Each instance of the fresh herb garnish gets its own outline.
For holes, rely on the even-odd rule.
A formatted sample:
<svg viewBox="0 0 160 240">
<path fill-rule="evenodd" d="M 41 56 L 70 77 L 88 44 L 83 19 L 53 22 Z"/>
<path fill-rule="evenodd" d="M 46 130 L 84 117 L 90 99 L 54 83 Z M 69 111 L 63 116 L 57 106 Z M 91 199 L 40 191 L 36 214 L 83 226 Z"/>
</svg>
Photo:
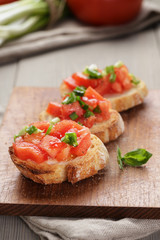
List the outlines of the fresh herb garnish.
<svg viewBox="0 0 160 240">
<path fill-rule="evenodd" d="M 148 151 L 144 149 L 140 149 L 134 150 L 125 154 L 122 158 L 121 153 L 119 146 L 117 149 L 117 161 L 119 165 L 120 169 L 124 169 L 122 168 L 126 165 L 135 167 L 140 166 L 144 164 L 149 160 L 152 155 L 152 154 L 148 152 Z"/>
<path fill-rule="evenodd" d="M 98 104 L 96 107 L 96 108 L 93 109 L 93 112 L 96 113 L 101 113 L 102 112 Z"/>
<path fill-rule="evenodd" d="M 77 112 L 74 112 L 68 116 L 73 120 L 76 120 L 79 116 L 75 113 Z"/>
<path fill-rule="evenodd" d="M 30 126 L 26 126 L 22 129 L 20 131 L 17 135 L 14 136 L 14 142 L 16 138 L 22 136 L 23 136 L 27 133 L 30 135 L 34 133 L 34 134 L 38 133 L 43 132 L 43 131 L 39 129 L 32 125 Z"/>
<path fill-rule="evenodd" d="M 74 92 L 76 96 L 84 96 L 86 89 L 84 86 L 78 86 L 72 91 Z"/>
<path fill-rule="evenodd" d="M 77 96 L 77 100 L 82 108 L 85 110 L 87 110 L 89 107 L 85 102 L 81 100 L 80 96 Z"/>
<path fill-rule="evenodd" d="M 134 75 L 130 73 L 129 75 L 132 77 L 131 81 L 134 85 L 138 85 L 140 82 L 141 81 L 137 79 Z"/>
<path fill-rule="evenodd" d="M 47 130 L 45 135 L 49 135 L 53 127 L 53 125 L 54 125 L 60 121 L 60 118 L 56 117 L 54 118 L 50 121 L 50 125 Z"/>
<path fill-rule="evenodd" d="M 89 110 L 86 110 L 85 114 L 84 115 L 85 118 L 89 118 L 90 116 L 94 116 L 94 113 Z"/>
<path fill-rule="evenodd" d="M 77 123 L 82 126 L 84 125 L 82 123 L 78 121 Z"/>
<path fill-rule="evenodd" d="M 98 79 L 103 77 L 101 72 L 99 72 L 97 66 L 94 64 L 91 65 L 86 67 L 84 71 L 82 72 L 85 74 L 87 74 L 90 79 Z"/>
<path fill-rule="evenodd" d="M 61 137 L 61 141 L 66 143 L 70 145 L 75 147 L 78 146 L 77 137 L 76 133 L 72 132 L 73 133 L 65 133 L 65 135 L 62 139 Z"/>
<path fill-rule="evenodd" d="M 114 66 L 112 65 L 107 67 L 106 66 L 105 71 L 107 75 L 110 74 L 109 79 L 109 80 L 111 83 L 115 82 L 116 76 L 114 69 Z"/>
<path fill-rule="evenodd" d="M 70 104 L 71 103 L 76 102 L 77 98 L 76 100 L 76 96 L 74 92 L 69 93 L 69 96 L 66 97 L 62 102 L 62 104 Z"/>
<path fill-rule="evenodd" d="M 116 62 L 114 66 L 118 68 L 119 68 L 125 64 L 121 61 L 117 61 L 119 62 Z"/>
</svg>

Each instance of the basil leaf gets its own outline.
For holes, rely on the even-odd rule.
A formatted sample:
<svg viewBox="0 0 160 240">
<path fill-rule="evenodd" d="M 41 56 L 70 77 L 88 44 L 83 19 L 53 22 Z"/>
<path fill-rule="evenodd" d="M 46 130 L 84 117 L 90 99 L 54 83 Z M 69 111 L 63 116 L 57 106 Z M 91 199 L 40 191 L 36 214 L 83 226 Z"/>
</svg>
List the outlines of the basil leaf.
<svg viewBox="0 0 160 240">
<path fill-rule="evenodd" d="M 114 66 L 112 65 L 105 68 L 105 70 L 107 75 L 110 74 L 109 79 L 109 80 L 111 83 L 115 82 L 116 76 L 114 69 Z"/>
<path fill-rule="evenodd" d="M 26 130 L 26 134 L 27 133 L 30 135 L 34 133 L 36 134 L 37 133 L 43 132 L 43 131 L 37 128 L 33 125 L 29 126 Z"/>
<path fill-rule="evenodd" d="M 132 77 L 131 81 L 134 85 L 138 85 L 140 82 L 141 81 L 137 79 L 134 75 L 130 73 L 129 75 Z"/>
<path fill-rule="evenodd" d="M 75 113 L 77 112 L 74 112 L 68 116 L 73 120 L 76 120 L 79 116 Z"/>
<path fill-rule="evenodd" d="M 65 135 L 62 139 L 61 137 L 61 141 L 66 143 L 70 145 L 75 147 L 78 146 L 77 137 L 76 133 L 72 132 L 73 133 L 65 133 Z"/>
<path fill-rule="evenodd" d="M 56 117 L 54 118 L 50 121 L 50 125 L 47 130 L 45 135 L 49 135 L 53 127 L 53 125 L 54 125 L 60 121 L 60 118 Z"/>
<path fill-rule="evenodd" d="M 99 72 L 97 66 L 93 64 L 88 67 L 88 65 L 83 72 L 84 73 L 89 75 L 89 78 L 94 79 L 98 79 L 103 77 L 101 72 Z"/>
<path fill-rule="evenodd" d="M 69 94 L 70 95 L 66 97 L 62 102 L 62 104 L 68 104 L 72 103 L 76 101 L 76 96 L 74 92 L 72 92 Z"/>
<path fill-rule="evenodd" d="M 82 108 L 85 110 L 87 110 L 89 107 L 85 102 L 81 100 L 80 96 L 77 96 L 77 100 Z"/>
<path fill-rule="evenodd" d="M 121 152 L 119 147 L 117 147 L 117 161 L 120 169 L 123 170 L 123 159 L 121 155 Z"/>
<path fill-rule="evenodd" d="M 82 123 L 78 121 L 77 123 L 82 126 L 84 125 Z"/>
<path fill-rule="evenodd" d="M 98 104 L 96 107 L 96 108 L 93 109 L 93 112 L 96 113 L 101 113 L 102 112 Z"/>
<path fill-rule="evenodd" d="M 86 89 L 86 88 L 82 86 L 78 86 L 72 91 L 74 92 L 76 96 L 84 96 Z"/>
<path fill-rule="evenodd" d="M 89 118 L 90 116 L 94 116 L 94 113 L 89 110 L 86 110 L 86 113 L 84 115 L 85 118 Z"/>
<path fill-rule="evenodd" d="M 119 68 L 125 64 L 121 61 L 117 61 L 119 62 L 116 62 L 114 66 L 118 68 Z"/>
<path fill-rule="evenodd" d="M 126 165 L 133 166 L 140 166 L 144 164 L 149 160 L 152 155 L 151 153 L 150 153 L 144 149 L 139 149 L 132 151 L 125 154 L 124 157 L 124 162 Z"/>
</svg>

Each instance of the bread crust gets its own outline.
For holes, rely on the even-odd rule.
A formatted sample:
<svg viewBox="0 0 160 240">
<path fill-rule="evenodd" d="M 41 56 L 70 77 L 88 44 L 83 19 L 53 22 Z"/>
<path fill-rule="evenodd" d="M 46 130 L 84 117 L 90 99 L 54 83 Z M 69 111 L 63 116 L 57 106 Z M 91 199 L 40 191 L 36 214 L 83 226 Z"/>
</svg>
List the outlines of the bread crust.
<svg viewBox="0 0 160 240">
<path fill-rule="evenodd" d="M 107 143 L 116 139 L 124 132 L 124 123 L 122 118 L 118 112 L 112 109 L 110 109 L 110 118 L 107 120 L 99 123 L 95 123 L 90 129 L 91 133 L 96 135 L 103 143 Z M 40 121 L 44 121 L 45 120 L 50 121 L 55 117 L 49 114 L 45 111 L 42 111 L 39 117 Z"/>
<path fill-rule="evenodd" d="M 108 152 L 106 148 L 99 138 L 98 139 L 95 135 L 91 135 L 91 140 L 92 144 L 85 155 L 74 158 L 68 161 L 60 162 L 53 160 L 49 160 L 39 164 L 31 160 L 22 160 L 15 156 L 14 152 L 13 147 L 9 147 L 9 153 L 11 158 L 13 162 L 20 171 L 24 176 L 31 179 L 35 182 L 47 185 L 48 184 L 53 184 L 61 183 L 67 180 L 73 184 L 81 180 L 97 174 L 99 170 L 103 169 L 107 165 L 109 158 Z"/>
<path fill-rule="evenodd" d="M 129 109 L 142 103 L 147 95 L 148 94 L 148 90 L 144 82 L 142 81 L 140 81 L 140 83 L 129 90 L 121 94 L 107 94 L 103 96 L 105 98 L 111 102 L 112 108 L 113 109 L 119 112 L 121 112 Z M 65 83 L 62 83 L 60 87 L 60 92 L 62 97 L 64 96 L 71 91 L 67 86 Z"/>
</svg>

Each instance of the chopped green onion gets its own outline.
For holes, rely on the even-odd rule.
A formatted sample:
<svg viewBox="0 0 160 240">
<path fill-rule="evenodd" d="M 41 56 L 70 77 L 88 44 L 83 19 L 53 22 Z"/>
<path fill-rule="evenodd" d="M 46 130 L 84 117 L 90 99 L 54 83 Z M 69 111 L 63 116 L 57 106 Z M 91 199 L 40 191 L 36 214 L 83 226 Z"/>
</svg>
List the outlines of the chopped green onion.
<svg viewBox="0 0 160 240">
<path fill-rule="evenodd" d="M 78 121 L 77 123 L 82 126 L 84 125 L 82 123 Z"/>
<path fill-rule="evenodd" d="M 69 104 L 75 102 L 76 102 L 77 98 L 76 100 L 76 96 L 74 92 L 72 92 L 69 94 L 70 95 L 66 97 L 62 102 L 62 104 Z"/>
<path fill-rule="evenodd" d="M 75 113 L 77 112 L 74 112 L 68 116 L 73 120 L 76 120 L 79 116 Z"/>
<path fill-rule="evenodd" d="M 77 96 L 77 100 L 82 108 L 85 110 L 87 110 L 89 107 L 85 102 L 81 100 L 80 96 Z"/>
<path fill-rule="evenodd" d="M 89 110 L 86 110 L 86 113 L 84 115 L 85 118 L 89 118 L 90 116 L 94 116 L 94 113 Z"/>
<path fill-rule="evenodd" d="M 114 66 L 118 68 L 119 68 L 125 64 L 121 61 L 117 61 L 119 62 L 116 62 Z"/>
<path fill-rule="evenodd" d="M 54 118 L 50 121 L 50 125 L 48 129 L 47 130 L 45 135 L 49 135 L 53 127 L 53 125 L 54 125 L 60 121 L 60 118 L 56 117 Z"/>
<path fill-rule="evenodd" d="M 27 133 L 30 135 L 34 133 L 36 134 L 37 133 L 43 132 L 43 131 L 37 128 L 33 125 L 29 126 L 26 130 L 26 134 Z"/>
<path fill-rule="evenodd" d="M 84 71 L 83 72 L 83 73 L 88 75 L 90 79 L 98 79 L 103 77 L 101 72 L 99 72 L 97 66 L 93 64 L 91 65 L 86 67 Z"/>
<path fill-rule="evenodd" d="M 114 67 L 112 64 L 111 66 L 107 66 L 105 69 L 107 75 L 110 74 L 109 79 L 109 80 L 111 83 L 115 82 L 116 76 L 114 69 Z"/>
<path fill-rule="evenodd" d="M 84 96 L 86 88 L 82 86 L 78 86 L 72 91 L 74 92 L 76 96 Z"/>
<path fill-rule="evenodd" d="M 134 75 L 130 73 L 131 74 L 129 74 L 132 78 L 131 82 L 135 85 L 138 85 L 140 82 L 141 81 L 137 79 Z"/>
<path fill-rule="evenodd" d="M 61 141 L 66 143 L 72 146 L 77 147 L 78 146 L 77 137 L 76 133 L 74 132 L 70 133 L 65 133 L 65 135 L 62 139 L 61 137 Z"/>
<path fill-rule="evenodd" d="M 102 112 L 98 104 L 96 107 L 96 108 L 93 109 L 93 112 L 96 113 L 101 113 Z"/>
</svg>

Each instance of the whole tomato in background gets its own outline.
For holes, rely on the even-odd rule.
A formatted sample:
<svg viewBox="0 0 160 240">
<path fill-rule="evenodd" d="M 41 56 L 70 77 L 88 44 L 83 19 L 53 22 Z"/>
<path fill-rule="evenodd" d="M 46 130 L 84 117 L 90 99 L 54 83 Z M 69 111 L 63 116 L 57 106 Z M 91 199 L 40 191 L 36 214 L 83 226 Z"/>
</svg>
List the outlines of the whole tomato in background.
<svg viewBox="0 0 160 240">
<path fill-rule="evenodd" d="M 125 23 L 130 21 L 135 18 L 138 14 L 140 10 L 142 4 L 142 0 L 67 0 L 67 2 L 71 10 L 78 19 L 86 23 L 88 23 L 94 25 L 116 25 Z"/>
<path fill-rule="evenodd" d="M 15 1 L 17 0 L 0 0 L 0 5 L 5 4 L 7 4 Z"/>
</svg>

